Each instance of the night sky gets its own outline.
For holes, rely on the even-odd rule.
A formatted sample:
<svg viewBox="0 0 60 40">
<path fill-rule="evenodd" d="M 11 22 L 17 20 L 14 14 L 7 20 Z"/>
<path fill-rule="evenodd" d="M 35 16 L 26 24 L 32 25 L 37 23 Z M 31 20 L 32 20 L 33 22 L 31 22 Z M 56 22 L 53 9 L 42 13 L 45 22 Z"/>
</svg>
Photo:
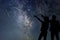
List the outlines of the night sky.
<svg viewBox="0 0 60 40">
<path fill-rule="evenodd" d="M 41 22 L 40 22 L 33 16 L 36 15 L 41 19 L 43 20 L 43 18 L 39 15 L 42 14 L 45 16 L 49 16 L 51 19 L 51 17 L 53 14 L 57 16 L 57 20 L 60 20 L 60 0 L 0 0 L 0 40 L 37 40 L 39 35 L 41 26 Z M 47 40 L 50 40 L 50 33 L 48 29 L 48 31 Z"/>
</svg>

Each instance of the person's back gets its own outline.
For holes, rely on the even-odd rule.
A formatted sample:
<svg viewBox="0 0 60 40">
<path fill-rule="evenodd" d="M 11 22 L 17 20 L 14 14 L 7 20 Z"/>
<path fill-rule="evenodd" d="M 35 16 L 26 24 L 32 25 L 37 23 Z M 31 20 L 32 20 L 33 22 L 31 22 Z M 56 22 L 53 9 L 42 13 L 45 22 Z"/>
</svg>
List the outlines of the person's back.
<svg viewBox="0 0 60 40">
<path fill-rule="evenodd" d="M 49 23 L 48 19 L 47 21 L 42 22 L 41 31 L 47 31 L 48 29 Z"/>
<path fill-rule="evenodd" d="M 52 20 L 50 20 L 50 31 L 58 31 L 59 24 L 58 20 L 54 19 L 54 16 Z"/>
<path fill-rule="evenodd" d="M 54 15 L 53 15 L 51 20 L 50 21 L 50 28 L 51 36 L 51 40 L 54 40 L 54 36 L 56 36 L 57 40 L 59 40 L 59 34 L 58 30 L 59 24 L 58 20 L 56 20 L 56 16 Z"/>
<path fill-rule="evenodd" d="M 46 17 L 45 16 L 44 21 L 42 24 L 41 31 L 47 31 L 49 26 L 49 19 L 50 18 Z"/>
<path fill-rule="evenodd" d="M 59 21 L 57 20 L 56 19 L 55 23 L 56 21 L 54 30 L 57 32 L 59 32 Z"/>
<path fill-rule="evenodd" d="M 56 20 L 50 20 L 50 31 L 55 31 L 56 24 Z"/>
</svg>

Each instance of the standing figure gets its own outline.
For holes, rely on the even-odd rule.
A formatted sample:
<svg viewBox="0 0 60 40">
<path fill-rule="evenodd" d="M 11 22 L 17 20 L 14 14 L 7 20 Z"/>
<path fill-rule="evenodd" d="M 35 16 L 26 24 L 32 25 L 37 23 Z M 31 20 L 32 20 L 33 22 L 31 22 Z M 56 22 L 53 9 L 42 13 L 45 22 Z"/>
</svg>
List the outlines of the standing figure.
<svg viewBox="0 0 60 40">
<path fill-rule="evenodd" d="M 51 36 L 51 40 L 54 40 L 54 36 L 56 36 L 56 39 L 59 40 L 59 27 L 58 29 L 59 25 L 59 21 L 55 19 L 57 18 L 55 17 L 57 16 L 53 15 L 51 20 L 50 21 L 50 28 Z"/>
<path fill-rule="evenodd" d="M 47 16 L 40 15 L 43 17 L 44 21 L 40 20 L 37 16 L 33 16 L 35 17 L 42 23 L 41 28 L 41 32 L 39 36 L 38 40 L 41 40 L 42 37 L 44 37 L 44 40 L 46 40 L 48 27 L 49 25 L 49 17 Z"/>
</svg>

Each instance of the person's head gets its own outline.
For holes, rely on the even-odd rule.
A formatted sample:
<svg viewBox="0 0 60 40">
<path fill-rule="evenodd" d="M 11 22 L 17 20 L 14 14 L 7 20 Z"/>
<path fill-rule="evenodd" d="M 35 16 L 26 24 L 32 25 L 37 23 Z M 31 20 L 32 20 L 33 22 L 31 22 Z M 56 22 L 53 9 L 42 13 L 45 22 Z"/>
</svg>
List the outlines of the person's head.
<svg viewBox="0 0 60 40">
<path fill-rule="evenodd" d="M 52 19 L 55 20 L 56 18 L 56 16 L 54 15 L 52 15 Z"/>
</svg>

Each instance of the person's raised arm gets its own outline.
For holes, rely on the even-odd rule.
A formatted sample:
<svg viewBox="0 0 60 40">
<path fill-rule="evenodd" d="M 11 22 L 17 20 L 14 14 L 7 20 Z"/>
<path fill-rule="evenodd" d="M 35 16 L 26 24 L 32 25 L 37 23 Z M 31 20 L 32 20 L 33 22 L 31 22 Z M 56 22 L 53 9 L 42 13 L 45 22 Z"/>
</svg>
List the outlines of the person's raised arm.
<svg viewBox="0 0 60 40">
<path fill-rule="evenodd" d="M 46 16 L 40 15 L 44 18 Z"/>
<path fill-rule="evenodd" d="M 34 17 L 36 17 L 40 22 L 44 22 L 38 18 L 38 17 L 34 15 Z"/>
</svg>

